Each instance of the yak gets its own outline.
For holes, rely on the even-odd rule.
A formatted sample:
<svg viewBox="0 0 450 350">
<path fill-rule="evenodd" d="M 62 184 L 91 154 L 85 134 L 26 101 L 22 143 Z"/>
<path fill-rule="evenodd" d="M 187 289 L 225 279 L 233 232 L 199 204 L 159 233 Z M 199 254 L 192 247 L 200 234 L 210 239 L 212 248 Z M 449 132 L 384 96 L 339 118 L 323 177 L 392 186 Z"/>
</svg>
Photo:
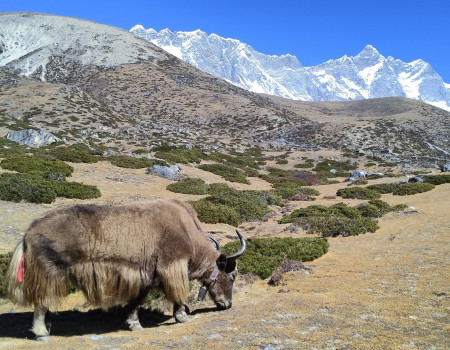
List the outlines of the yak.
<svg viewBox="0 0 450 350">
<path fill-rule="evenodd" d="M 14 251 L 6 274 L 7 286 L 7 296 L 12 302 L 24 306 L 34 306 L 34 313 L 32 331 L 38 340 L 46 340 L 50 336 L 45 321 L 47 310 L 55 307 L 68 292 L 70 284 L 80 289 L 91 304 L 104 309 L 118 305 L 125 306 L 128 314 L 126 324 L 133 331 L 142 329 L 138 316 L 138 309 L 151 288 L 161 288 L 167 299 L 174 304 L 173 314 L 177 322 L 188 322 L 186 305 L 190 280 L 200 280 L 203 292 L 207 291 L 219 310 L 232 307 L 232 288 L 237 274 L 236 261 L 245 251 L 246 244 L 241 234 L 237 231 L 241 246 L 237 253 L 228 256 L 220 252 L 220 247 L 216 241 L 214 246 L 207 234 L 202 230 L 196 213 L 192 207 L 179 200 L 160 200 L 118 205 L 102 205 L 88 204 L 57 208 L 49 211 L 32 222 Z"/>
</svg>

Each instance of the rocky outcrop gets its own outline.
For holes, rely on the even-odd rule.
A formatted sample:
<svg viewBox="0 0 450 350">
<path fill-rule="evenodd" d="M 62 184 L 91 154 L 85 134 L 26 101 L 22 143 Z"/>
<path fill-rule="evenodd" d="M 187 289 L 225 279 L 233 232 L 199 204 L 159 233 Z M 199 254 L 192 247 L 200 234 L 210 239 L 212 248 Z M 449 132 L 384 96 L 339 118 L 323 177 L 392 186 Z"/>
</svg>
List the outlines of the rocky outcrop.
<svg viewBox="0 0 450 350">
<path fill-rule="evenodd" d="M 149 166 L 148 171 L 151 173 L 173 180 L 177 181 L 181 179 L 184 173 L 183 172 L 181 168 L 176 165 L 164 166 L 158 165 L 154 165 L 150 167 Z"/>
<path fill-rule="evenodd" d="M 38 130 L 30 129 L 25 129 L 27 130 L 13 131 L 8 132 L 7 137 L 8 140 L 24 145 L 28 145 L 30 147 L 39 147 L 61 141 L 60 139 L 48 132 L 42 129 Z"/>
</svg>

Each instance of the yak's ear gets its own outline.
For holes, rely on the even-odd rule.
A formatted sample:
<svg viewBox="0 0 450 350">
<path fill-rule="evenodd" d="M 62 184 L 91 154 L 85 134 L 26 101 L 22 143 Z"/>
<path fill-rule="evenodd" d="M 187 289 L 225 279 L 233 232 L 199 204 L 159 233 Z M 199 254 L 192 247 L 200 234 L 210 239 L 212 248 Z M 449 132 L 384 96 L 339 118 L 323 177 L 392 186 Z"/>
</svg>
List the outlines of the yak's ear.
<svg viewBox="0 0 450 350">
<path fill-rule="evenodd" d="M 225 254 L 220 254 L 216 262 L 217 265 L 219 270 L 223 271 L 225 269 L 227 262 L 227 258 Z"/>
</svg>

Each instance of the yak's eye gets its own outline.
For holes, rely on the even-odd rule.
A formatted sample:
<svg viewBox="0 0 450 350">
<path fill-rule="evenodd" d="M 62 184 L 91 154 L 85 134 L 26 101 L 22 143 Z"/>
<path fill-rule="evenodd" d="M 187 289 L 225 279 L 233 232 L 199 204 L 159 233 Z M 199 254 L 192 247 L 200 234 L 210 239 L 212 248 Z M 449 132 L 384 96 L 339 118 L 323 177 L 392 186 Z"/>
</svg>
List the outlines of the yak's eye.
<svg viewBox="0 0 450 350">
<path fill-rule="evenodd" d="M 228 275 L 229 279 L 233 282 L 234 282 L 236 278 L 236 274 L 234 273 L 232 273 Z"/>
</svg>

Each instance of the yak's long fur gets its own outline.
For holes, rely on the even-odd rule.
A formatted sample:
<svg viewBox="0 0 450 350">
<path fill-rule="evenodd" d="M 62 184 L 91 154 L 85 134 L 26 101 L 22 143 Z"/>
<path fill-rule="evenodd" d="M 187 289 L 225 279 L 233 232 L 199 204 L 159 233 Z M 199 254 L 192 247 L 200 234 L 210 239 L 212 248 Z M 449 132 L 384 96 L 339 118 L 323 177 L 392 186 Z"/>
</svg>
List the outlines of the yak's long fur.
<svg viewBox="0 0 450 350">
<path fill-rule="evenodd" d="M 187 296 L 189 279 L 199 278 L 213 268 L 219 253 L 214 248 L 206 234 L 201 231 L 199 222 L 192 208 L 179 200 L 159 200 L 151 202 L 130 204 L 117 206 L 77 205 L 71 207 L 54 209 L 32 222 L 23 239 L 16 247 L 7 274 L 7 296 L 14 302 L 23 306 L 38 305 L 48 308 L 56 306 L 67 293 L 70 282 L 81 289 L 90 303 L 104 308 L 136 300 L 151 287 L 162 287 L 168 300 L 177 303 L 183 303 Z M 22 254 L 24 254 L 24 278 L 22 283 L 17 281 L 17 271 Z"/>
</svg>

